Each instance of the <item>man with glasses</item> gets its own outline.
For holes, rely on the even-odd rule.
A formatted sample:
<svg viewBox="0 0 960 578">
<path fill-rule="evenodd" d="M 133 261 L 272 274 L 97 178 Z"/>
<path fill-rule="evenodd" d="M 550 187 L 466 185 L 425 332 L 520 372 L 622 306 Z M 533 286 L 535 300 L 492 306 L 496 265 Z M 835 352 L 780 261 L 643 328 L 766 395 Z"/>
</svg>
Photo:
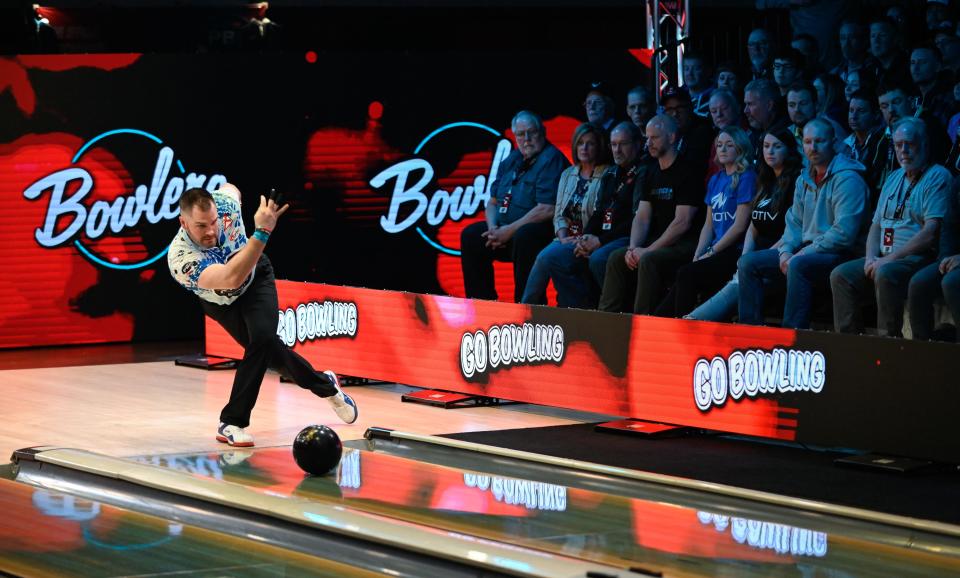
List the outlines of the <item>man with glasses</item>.
<svg viewBox="0 0 960 578">
<path fill-rule="evenodd" d="M 553 218 L 560 175 L 569 164 L 561 152 L 546 140 L 546 130 L 539 116 L 529 111 L 520 111 L 513 119 L 511 125 L 517 147 L 498 167 L 496 179 L 490 186 L 491 196 L 487 203 L 484 220 L 468 226 L 461 233 L 461 261 L 466 297 L 493 300 L 498 299 L 494 281 L 493 261 L 514 262 L 514 301 L 521 302 L 527 279 L 538 254 L 554 237 Z M 540 295 L 537 302 L 546 303 L 546 295 Z"/>
<path fill-rule="evenodd" d="M 777 52 L 773 60 L 773 76 L 782 97 L 786 97 L 787 92 L 792 84 L 801 79 L 804 66 L 804 57 L 798 50 L 788 47 Z"/>
<path fill-rule="evenodd" d="M 911 276 L 934 260 L 941 223 L 946 213 L 950 194 L 951 176 L 945 168 L 930 161 L 927 149 L 926 126 L 919 119 L 908 117 L 897 122 L 893 132 L 893 142 L 900 168 L 893 172 L 885 182 L 867 237 L 865 257 L 839 265 L 830 275 L 834 309 L 834 325 L 837 332 L 859 333 L 863 331 L 861 303 L 873 293 L 877 304 L 877 327 L 881 336 L 902 337 L 904 305 Z"/>
<path fill-rule="evenodd" d="M 682 156 L 699 178 L 703 179 L 706 173 L 713 137 L 713 132 L 708 121 L 694 114 L 692 100 L 686 87 L 676 87 L 670 86 L 660 95 L 664 113 L 675 121 L 677 128 L 677 140 L 676 145 L 677 153 Z"/>
</svg>

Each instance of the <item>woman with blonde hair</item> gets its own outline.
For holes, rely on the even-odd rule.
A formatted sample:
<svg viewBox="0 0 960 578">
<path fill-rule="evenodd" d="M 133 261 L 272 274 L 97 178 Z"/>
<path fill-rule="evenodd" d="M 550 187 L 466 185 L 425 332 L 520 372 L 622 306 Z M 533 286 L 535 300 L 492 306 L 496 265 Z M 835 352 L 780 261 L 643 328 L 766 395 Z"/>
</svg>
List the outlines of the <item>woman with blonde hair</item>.
<svg viewBox="0 0 960 578">
<path fill-rule="evenodd" d="M 572 151 L 575 164 L 564 171 L 560 177 L 554 216 L 555 239 L 539 253 L 529 275 L 521 302 L 537 304 L 552 277 L 557 293 L 558 306 L 566 307 L 581 305 L 579 286 L 583 283 L 584 271 L 574 271 L 581 260 L 574 254 L 578 241 L 597 206 L 602 176 L 608 167 L 610 154 L 606 136 L 603 130 L 590 123 L 583 123 L 577 127 L 572 138 Z"/>
<path fill-rule="evenodd" d="M 752 201 L 756 191 L 756 174 L 753 169 L 753 148 L 746 132 L 737 126 L 729 125 L 722 128 L 715 139 L 716 151 L 715 160 L 722 170 L 713 175 L 708 184 L 705 200 L 707 212 L 693 261 L 678 270 L 674 285 L 654 313 L 659 316 L 678 317 L 692 310 L 698 303 L 700 294 L 708 296 L 719 290 L 736 270 L 750 218 Z"/>
</svg>

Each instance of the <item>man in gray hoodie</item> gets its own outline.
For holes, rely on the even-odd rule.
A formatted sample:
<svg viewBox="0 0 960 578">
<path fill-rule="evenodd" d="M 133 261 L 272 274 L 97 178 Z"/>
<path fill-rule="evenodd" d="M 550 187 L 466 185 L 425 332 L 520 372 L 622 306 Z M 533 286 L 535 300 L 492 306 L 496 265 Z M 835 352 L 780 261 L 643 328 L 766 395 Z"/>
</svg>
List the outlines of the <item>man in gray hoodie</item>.
<svg viewBox="0 0 960 578">
<path fill-rule="evenodd" d="M 856 250 L 863 248 L 867 210 L 868 188 L 860 174 L 864 169 L 863 165 L 847 157 L 835 154 L 834 144 L 836 140 L 832 125 L 821 119 L 813 119 L 805 125 L 803 133 L 803 149 L 810 166 L 797 178 L 792 206 L 786 212 L 784 235 L 773 248 L 744 255 L 738 263 L 739 293 L 739 322 L 749 324 L 762 325 L 764 291 L 769 288 L 782 291 L 785 282 L 786 296 L 782 325 L 791 328 L 809 328 L 814 290 L 828 285 L 830 272 L 838 264 L 853 257 Z"/>
</svg>

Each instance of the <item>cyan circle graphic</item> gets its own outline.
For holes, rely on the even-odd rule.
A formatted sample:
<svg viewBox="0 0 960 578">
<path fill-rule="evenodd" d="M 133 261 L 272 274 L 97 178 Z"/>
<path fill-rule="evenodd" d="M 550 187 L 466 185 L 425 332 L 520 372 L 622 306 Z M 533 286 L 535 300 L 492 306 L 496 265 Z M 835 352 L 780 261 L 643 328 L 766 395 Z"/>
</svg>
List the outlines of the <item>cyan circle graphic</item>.
<svg viewBox="0 0 960 578">
<path fill-rule="evenodd" d="M 465 127 L 479 128 L 488 132 L 496 136 L 502 136 L 500 132 L 486 125 L 478 123 L 466 121 L 461 121 L 448 124 L 440 127 L 428 134 L 418 145 L 414 150 L 414 154 L 418 154 L 425 145 L 432 139 L 443 132 L 452 128 Z M 460 256 L 461 252 L 444 246 L 432 239 L 424 233 L 420 227 L 416 227 L 416 231 L 426 242 L 439 251 L 455 256 Z"/>
<path fill-rule="evenodd" d="M 75 240 L 74 244 L 83 256 L 89 260 L 101 266 L 119 270 L 131 270 L 149 266 L 168 253 L 169 245 L 160 253 L 141 262 L 128 264 L 118 264 L 112 263 L 98 256 L 83 245 L 79 240 Z M 164 144 L 160 138 L 150 133 L 138 129 L 122 128 L 105 132 L 86 142 L 78 151 L 70 162 L 75 164 L 89 148 L 99 141 L 107 137 L 118 134 L 133 134 L 145 137 L 158 144 Z M 176 163 L 181 173 L 185 175 L 185 169 L 181 161 L 177 158 Z"/>
</svg>

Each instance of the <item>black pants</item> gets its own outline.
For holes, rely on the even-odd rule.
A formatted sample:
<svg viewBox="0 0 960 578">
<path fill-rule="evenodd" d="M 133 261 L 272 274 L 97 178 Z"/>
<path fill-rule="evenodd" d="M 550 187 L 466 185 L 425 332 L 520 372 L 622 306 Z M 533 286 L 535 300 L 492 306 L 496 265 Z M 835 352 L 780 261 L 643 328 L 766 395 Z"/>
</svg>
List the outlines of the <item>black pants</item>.
<svg viewBox="0 0 960 578">
<path fill-rule="evenodd" d="M 220 422 L 240 427 L 247 427 L 267 368 L 272 367 L 284 371 L 301 387 L 309 390 L 321 397 L 328 397 L 338 393 L 331 379 L 324 374 L 316 372 L 309 362 L 286 346 L 277 335 L 278 315 L 278 298 L 272 266 L 266 255 L 262 255 L 256 266 L 254 280 L 244 293 L 232 304 L 222 305 L 201 301 L 205 313 L 217 322 L 244 348 L 244 355 L 238 366 L 229 401 L 220 414 Z"/>
<path fill-rule="evenodd" d="M 675 277 L 675 282 L 664 299 L 657 308 L 654 314 L 663 317 L 681 317 L 693 311 L 700 303 L 702 299 L 708 298 L 725 286 L 737 269 L 737 263 L 743 247 L 734 245 L 703 260 L 691 262 L 679 268 Z"/>
<path fill-rule="evenodd" d="M 485 221 L 475 223 L 465 228 L 461 234 L 461 262 L 463 273 L 466 297 L 493 300 L 498 298 L 495 287 L 493 261 L 513 262 L 514 270 L 514 301 L 520 304 L 529 274 L 538 255 L 554 238 L 553 221 L 549 220 L 523 225 L 517 230 L 506 246 L 493 250 L 485 247 L 485 240 L 481 235 L 489 229 Z M 545 291 L 535 303 L 546 304 L 546 296 Z"/>
</svg>

